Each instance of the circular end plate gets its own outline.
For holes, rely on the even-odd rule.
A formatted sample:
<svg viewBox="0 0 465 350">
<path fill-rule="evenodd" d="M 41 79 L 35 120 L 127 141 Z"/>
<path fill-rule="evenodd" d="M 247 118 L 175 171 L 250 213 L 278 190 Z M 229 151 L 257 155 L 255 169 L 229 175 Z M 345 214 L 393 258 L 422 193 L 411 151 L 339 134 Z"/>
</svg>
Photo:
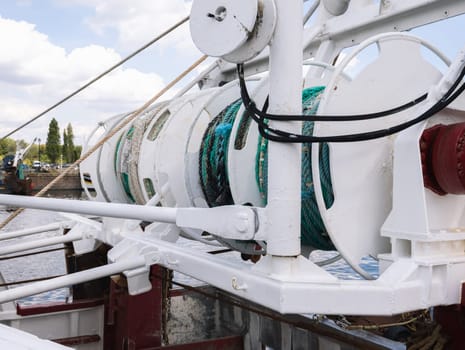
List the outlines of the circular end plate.
<svg viewBox="0 0 465 350">
<path fill-rule="evenodd" d="M 237 49 L 222 57 L 227 61 L 233 63 L 242 63 L 252 59 L 260 53 L 268 44 L 271 41 L 276 25 L 277 16 L 276 11 L 276 6 L 273 0 L 259 0 L 258 5 L 258 17 L 256 26 L 246 42 Z"/>
<path fill-rule="evenodd" d="M 253 30 L 256 21 L 258 9 L 257 1 L 243 0 L 232 0 L 219 2 L 216 0 L 195 0 L 192 6 L 190 20 L 190 28 L 192 39 L 199 50 L 208 55 L 218 57 L 231 53 L 242 45 L 246 41 Z"/>
</svg>

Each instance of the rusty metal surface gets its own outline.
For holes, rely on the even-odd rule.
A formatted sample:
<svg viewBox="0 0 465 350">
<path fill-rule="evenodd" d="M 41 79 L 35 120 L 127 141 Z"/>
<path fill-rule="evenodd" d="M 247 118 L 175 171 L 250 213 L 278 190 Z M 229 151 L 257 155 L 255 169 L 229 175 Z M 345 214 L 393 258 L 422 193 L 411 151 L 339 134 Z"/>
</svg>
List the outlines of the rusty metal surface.
<svg viewBox="0 0 465 350">
<path fill-rule="evenodd" d="M 131 350 L 162 346 L 162 282 L 156 278 L 152 278 L 152 290 L 146 293 L 135 296 L 130 296 L 124 283 L 119 284 L 114 281 L 111 282 L 110 293 L 105 308 L 105 325 L 104 350 L 111 350 L 118 349 Z M 151 275 L 160 273 L 161 267 L 156 266 L 152 266 L 151 271 Z"/>
<path fill-rule="evenodd" d="M 17 304 L 16 307 L 17 314 L 21 316 L 26 316 L 41 315 L 49 313 L 78 310 L 88 308 L 92 308 L 97 307 L 103 305 L 103 298 L 98 298 L 94 299 L 91 299 L 75 301 L 71 303 L 51 303 L 35 305 L 25 305 Z"/>
<path fill-rule="evenodd" d="M 434 310 L 435 319 L 437 323 L 441 325 L 443 332 L 448 336 L 450 340 L 447 344 L 446 349 L 451 350 L 463 350 L 465 346 L 465 307 L 461 305 L 451 305 L 449 306 L 445 306 L 435 307 Z M 463 303 L 463 297 L 462 300 Z"/>
<path fill-rule="evenodd" d="M 85 335 L 81 336 L 72 337 L 64 338 L 51 340 L 57 343 L 62 345 L 71 347 L 80 345 L 96 343 L 100 341 L 101 339 L 99 335 Z"/>
</svg>

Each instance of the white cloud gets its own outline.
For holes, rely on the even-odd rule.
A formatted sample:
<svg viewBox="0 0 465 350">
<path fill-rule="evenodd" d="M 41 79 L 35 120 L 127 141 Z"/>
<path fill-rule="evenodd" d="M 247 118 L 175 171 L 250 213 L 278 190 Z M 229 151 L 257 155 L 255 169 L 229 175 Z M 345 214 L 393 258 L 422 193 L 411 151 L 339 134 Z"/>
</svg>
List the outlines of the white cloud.
<svg viewBox="0 0 465 350">
<path fill-rule="evenodd" d="M 24 100 L 18 98 L 1 96 L 0 101 L 0 118 L 2 126 L 7 126 L 11 128 L 17 127 L 19 123 L 23 123 L 29 120 L 28 116 L 30 116 L 39 112 L 45 107 L 39 104 L 33 103 L 24 103 Z"/>
<path fill-rule="evenodd" d="M 120 60 L 121 56 L 113 49 L 95 45 L 77 48 L 69 52 L 51 42 L 45 34 L 38 32 L 34 25 L 30 23 L 0 18 L 0 37 L 2 37 L 2 55 L 0 55 L 0 137 L 68 94 Z M 98 120 L 106 119 L 114 114 L 125 112 L 141 105 L 164 85 L 162 78 L 154 73 L 147 74 L 134 69 L 119 68 L 98 82 L 90 88 L 46 117 L 44 122 L 35 122 L 18 136 L 28 139 L 35 136 L 46 137 L 48 121 L 54 116 L 63 128 L 69 121 L 82 124 L 77 127 L 77 137 L 79 131 L 89 130 Z"/>
<path fill-rule="evenodd" d="M 47 36 L 36 31 L 34 25 L 23 21 L 19 22 L 11 20 L 0 18 L 0 31 L 2 39 L 2 55 L 0 55 L 0 69 L 2 81 L 8 81 L 12 83 L 23 84 L 35 84 L 47 79 L 53 79 L 60 73 L 63 67 L 58 66 L 55 64 L 62 64 L 65 56 L 65 50 L 50 43 Z"/>
<path fill-rule="evenodd" d="M 178 0 L 158 0 L 154 1 L 140 0 L 57 0 L 63 4 L 68 4 L 72 3 L 87 6 L 94 9 L 94 15 L 86 19 L 86 23 L 97 33 L 102 34 L 110 30 L 115 30 L 118 36 L 121 45 L 125 48 L 135 48 L 145 43 L 183 18 L 189 15 L 192 1 Z M 185 24 L 164 40 L 162 45 L 174 47 L 181 51 L 191 53 L 197 52 L 191 41 L 187 23 Z"/>
<path fill-rule="evenodd" d="M 134 107 L 134 102 L 142 104 L 153 96 L 157 92 L 163 88 L 163 81 L 158 75 L 142 73 L 134 69 L 117 70 L 109 79 L 102 80 L 86 91 L 81 95 L 80 100 L 95 104 L 104 106 L 110 104 L 114 104 L 117 100 L 119 105 L 126 105 L 129 107 Z"/>
</svg>

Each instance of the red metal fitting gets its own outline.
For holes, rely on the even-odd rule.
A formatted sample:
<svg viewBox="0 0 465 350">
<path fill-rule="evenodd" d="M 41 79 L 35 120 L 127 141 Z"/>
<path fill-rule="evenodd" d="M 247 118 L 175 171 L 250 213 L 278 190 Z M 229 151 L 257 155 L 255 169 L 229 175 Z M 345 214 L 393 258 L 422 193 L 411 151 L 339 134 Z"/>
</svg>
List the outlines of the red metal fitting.
<svg viewBox="0 0 465 350">
<path fill-rule="evenodd" d="M 458 124 L 445 125 L 439 124 L 425 130 L 420 140 L 420 147 L 422 163 L 424 183 L 425 187 L 440 195 L 451 194 L 465 194 L 465 123 L 456 123 Z"/>
</svg>

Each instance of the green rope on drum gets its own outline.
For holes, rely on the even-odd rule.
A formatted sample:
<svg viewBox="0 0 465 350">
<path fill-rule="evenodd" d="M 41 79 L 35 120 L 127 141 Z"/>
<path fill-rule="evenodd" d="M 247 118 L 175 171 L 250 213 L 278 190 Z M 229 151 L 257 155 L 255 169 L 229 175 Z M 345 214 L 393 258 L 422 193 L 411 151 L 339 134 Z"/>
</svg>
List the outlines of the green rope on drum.
<svg viewBox="0 0 465 350">
<path fill-rule="evenodd" d="M 131 201 L 131 202 L 135 202 L 129 184 L 129 177 L 127 173 L 121 173 L 121 180 L 123 187 L 124 191 Z"/>
<path fill-rule="evenodd" d="M 311 154 L 312 152 L 312 143 L 303 143 L 302 148 L 301 213 L 301 240 L 303 244 L 310 245 L 317 249 L 330 250 L 334 248 L 323 222 L 317 205 L 313 183 Z M 331 177 L 329 163 L 329 149 L 328 144 L 322 143 L 320 147 L 319 158 L 320 178 L 324 201 L 327 209 L 333 204 L 334 198 L 331 181 Z M 256 180 L 261 194 L 266 203 L 267 200 L 267 176 L 268 140 L 260 136 L 258 142 L 258 147 L 256 159 Z M 324 91 L 324 87 L 319 86 L 310 88 L 304 90 L 302 94 L 303 111 L 304 115 L 311 115 L 315 113 L 318 107 L 321 96 Z M 304 135 L 313 135 L 314 122 L 304 122 L 302 127 Z"/>
<path fill-rule="evenodd" d="M 129 181 L 129 177 L 128 173 L 124 171 L 121 162 L 123 161 L 120 157 L 121 148 L 124 144 L 123 139 L 131 140 L 134 132 L 134 128 L 132 125 L 126 134 L 122 134 L 118 140 L 117 145 L 115 149 L 114 162 L 115 171 L 116 173 L 120 172 L 120 180 L 124 191 L 126 195 L 127 195 L 131 202 L 135 202 L 130 186 Z M 120 163 L 118 167 L 118 162 Z"/>
<path fill-rule="evenodd" d="M 241 105 L 242 101 L 239 99 L 227 107 L 217 116 L 210 122 L 204 134 L 199 154 L 199 171 L 201 187 L 207 202 L 210 207 L 233 204 L 233 201 L 230 189 L 227 171 L 227 158 L 229 138 L 236 115 Z"/>
</svg>

